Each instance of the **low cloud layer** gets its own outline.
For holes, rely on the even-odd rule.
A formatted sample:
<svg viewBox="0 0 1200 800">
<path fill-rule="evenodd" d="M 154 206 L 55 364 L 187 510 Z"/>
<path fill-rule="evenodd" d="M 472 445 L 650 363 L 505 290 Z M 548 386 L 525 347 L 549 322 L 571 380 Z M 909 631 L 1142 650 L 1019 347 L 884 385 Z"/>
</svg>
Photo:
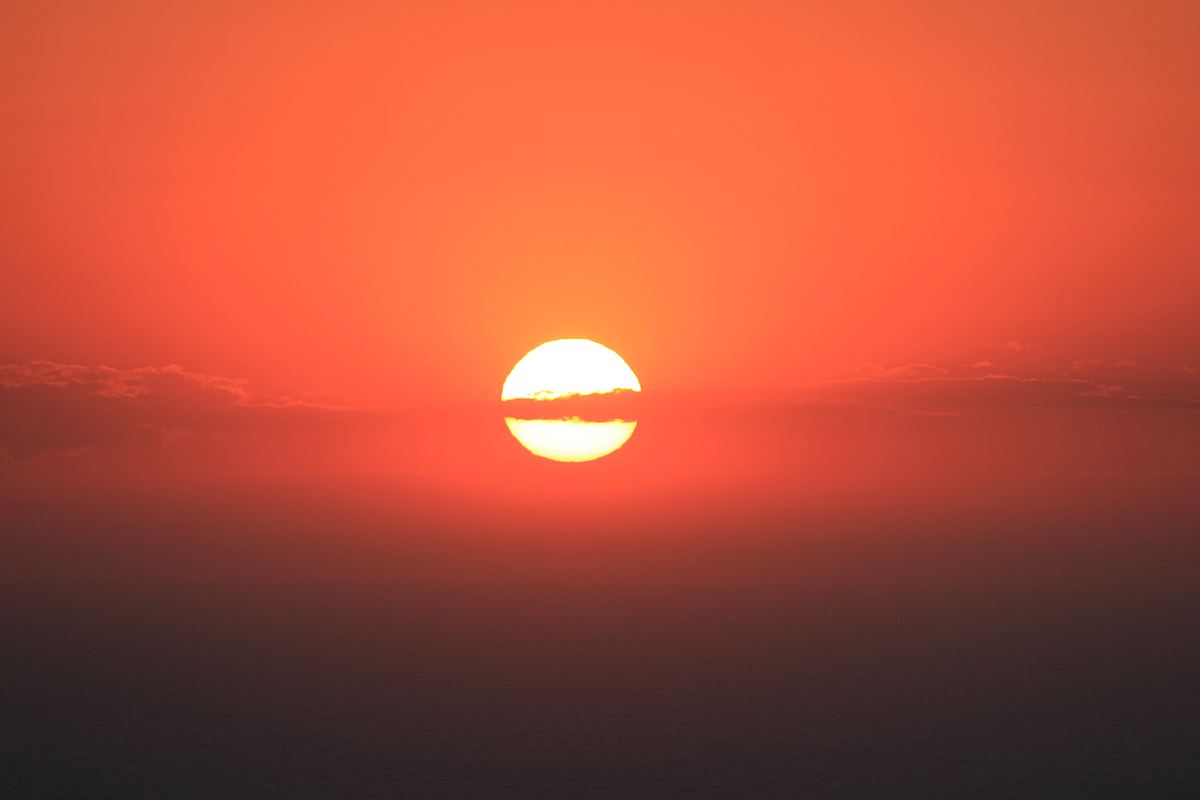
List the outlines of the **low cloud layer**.
<svg viewBox="0 0 1200 800">
<path fill-rule="evenodd" d="M 253 428 L 302 425 L 342 418 L 356 411 L 255 394 L 242 380 L 189 371 L 176 365 L 127 369 L 39 361 L 0 366 L 0 450 L 20 459 L 48 451 L 76 450 L 80 448 L 163 445 L 200 433 Z"/>
<path fill-rule="evenodd" d="M 302 441 L 307 432 L 400 417 L 378 411 L 332 406 L 257 393 L 244 380 L 191 371 L 175 365 L 127 369 L 39 361 L 0 366 L 0 455 L 24 460 L 42 453 L 99 448 L 166 447 L 205 436 L 283 434 L 286 441 Z M 600 418 L 642 419 L 691 413 L 778 419 L 779 413 L 798 420 L 819 410 L 821 414 L 876 413 L 952 415 L 1004 410 L 1200 411 L 1200 375 L 1177 367 L 1155 370 L 1142 365 L 1076 361 L 1057 371 L 1007 372 L 989 360 L 960 365 L 914 364 L 866 365 L 847 378 L 815 382 L 781 400 L 753 390 L 722 398 L 650 393 L 625 397 L 573 398 L 555 406 L 555 413 Z M 542 408 L 506 407 L 504 414 L 520 416 L 546 416 Z M 501 412 L 491 408 L 478 410 L 485 416 Z"/>
<path fill-rule="evenodd" d="M 1078 377 L 1026 376 L 991 373 L 981 375 L 952 374 L 949 370 L 922 365 L 891 368 L 875 368 L 867 372 L 865 377 L 821 382 L 811 387 L 811 397 L 829 403 L 921 412 L 950 413 L 989 409 L 1037 409 L 1048 410 L 1095 409 L 1171 409 L 1200 411 L 1200 399 L 1163 393 L 1153 387 L 1131 387 Z"/>
</svg>

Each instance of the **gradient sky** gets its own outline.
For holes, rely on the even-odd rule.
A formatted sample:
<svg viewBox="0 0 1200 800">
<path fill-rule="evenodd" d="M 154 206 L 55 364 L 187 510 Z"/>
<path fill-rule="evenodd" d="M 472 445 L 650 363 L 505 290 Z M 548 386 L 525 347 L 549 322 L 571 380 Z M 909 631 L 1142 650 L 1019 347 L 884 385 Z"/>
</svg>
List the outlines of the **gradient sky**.
<svg viewBox="0 0 1200 800">
<path fill-rule="evenodd" d="M 1200 797 L 1196 752 L 1200 537 L 1200 13 L 1195 0 L 1168 2 L 348 2 L 7 0 L 0 4 L 0 718 L 0 772 L 12 798 L 647 798 Z M 646 390 L 637 396 L 574 400 L 582 408 L 637 408 L 638 428 L 623 449 L 591 463 L 565 465 L 533 457 L 508 435 L 498 395 L 512 364 L 541 341 L 589 337 L 622 354 Z"/>
<path fill-rule="evenodd" d="M 0 218 L 0 362 L 49 361 L 130 369 L 178 364 L 200 373 L 247 380 L 256 390 L 298 398 L 360 404 L 492 399 L 512 362 L 537 342 L 564 336 L 590 336 L 622 352 L 650 389 L 788 388 L 918 363 L 953 370 L 988 361 L 987 370 L 1026 377 L 1067 375 L 1185 395 L 1198 387 L 1185 369 L 1200 367 L 1200 330 L 1194 322 L 1200 287 L 1198 27 L 1193 3 L 1006 3 L 987 10 L 965 3 L 699 4 L 682 13 L 676 4 L 454 4 L 134 3 L 122 2 L 8 3 L 0 14 L 0 173 L 5 181 Z"/>
</svg>

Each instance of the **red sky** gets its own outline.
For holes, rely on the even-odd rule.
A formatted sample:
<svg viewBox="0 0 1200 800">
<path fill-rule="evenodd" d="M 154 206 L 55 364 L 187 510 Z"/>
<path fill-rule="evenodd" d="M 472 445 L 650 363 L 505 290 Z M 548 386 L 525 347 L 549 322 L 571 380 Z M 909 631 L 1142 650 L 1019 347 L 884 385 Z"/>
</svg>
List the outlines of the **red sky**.
<svg viewBox="0 0 1200 800">
<path fill-rule="evenodd" d="M 1130 382 L 1173 394 L 1197 392 L 1183 368 L 1200 366 L 1200 267 L 1197 13 L 1190 3 L 1008 3 L 985 12 L 965 3 L 701 4 L 683 13 L 677 4 L 309 4 L 246 2 L 205 4 L 15 2 L 0 14 L 0 171 L 2 175 L 0 359 L 136 368 L 176 364 L 200 373 L 247 380 L 255 390 L 318 401 L 373 403 L 492 399 L 511 363 L 540 340 L 590 336 L 623 353 L 650 389 L 782 389 L 916 363 L 953 371 L 986 360 L 992 373 Z"/>
<path fill-rule="evenodd" d="M 494 2 L 3 0 L 0 9 L 0 668 L 4 778 L 12 797 L 422 797 L 1195 797 L 1200 537 L 1200 26 L 1198 1 Z M 621 451 L 569 466 L 532 457 L 505 430 L 498 395 L 507 370 L 535 344 L 562 337 L 590 337 L 618 351 L 639 375 L 638 428 Z"/>
</svg>

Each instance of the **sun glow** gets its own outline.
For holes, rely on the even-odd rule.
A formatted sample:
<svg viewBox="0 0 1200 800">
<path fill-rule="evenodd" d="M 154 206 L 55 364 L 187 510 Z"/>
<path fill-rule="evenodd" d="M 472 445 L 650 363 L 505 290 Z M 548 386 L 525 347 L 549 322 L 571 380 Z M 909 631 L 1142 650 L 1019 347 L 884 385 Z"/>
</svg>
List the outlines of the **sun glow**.
<svg viewBox="0 0 1200 800">
<path fill-rule="evenodd" d="M 641 387 L 637 377 L 621 356 L 605 346 L 587 339 L 561 339 L 544 343 L 526 354 L 514 367 L 504 383 L 501 394 L 501 400 L 526 398 L 547 399 L 575 394 L 589 394 L 628 390 L 640 391 Z"/>
<path fill-rule="evenodd" d="M 610 421 L 584 421 L 577 418 L 557 420 L 526 420 L 507 417 L 505 421 L 510 431 L 519 442 L 536 455 L 557 461 L 572 462 L 590 461 L 612 453 L 624 445 L 632 435 L 637 423 L 633 421 L 616 420 Z"/>
<path fill-rule="evenodd" d="M 515 365 L 502 387 L 501 400 L 533 400 L 546 403 L 544 418 L 525 419 L 508 416 L 505 421 L 512 435 L 525 447 L 536 455 L 553 460 L 567 462 L 589 461 L 608 455 L 623 446 L 633 434 L 637 421 L 619 419 L 596 421 L 584 420 L 578 417 L 554 418 L 555 400 L 581 395 L 592 395 L 641 390 L 640 381 L 626 362 L 611 349 L 587 339 L 563 339 L 547 342 L 529 352 Z"/>
</svg>

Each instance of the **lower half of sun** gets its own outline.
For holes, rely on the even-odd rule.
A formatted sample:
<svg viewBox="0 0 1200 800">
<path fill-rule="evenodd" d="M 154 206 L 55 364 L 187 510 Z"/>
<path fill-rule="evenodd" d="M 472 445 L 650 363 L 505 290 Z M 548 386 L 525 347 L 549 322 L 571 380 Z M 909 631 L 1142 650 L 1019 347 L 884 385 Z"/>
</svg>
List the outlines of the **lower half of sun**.
<svg viewBox="0 0 1200 800">
<path fill-rule="evenodd" d="M 595 460 L 619 450 L 632 437 L 637 421 L 613 414 L 613 406 L 603 404 L 605 400 L 642 391 L 638 379 L 627 363 L 614 351 L 590 339 L 560 339 L 544 343 L 533 349 L 516 363 L 503 385 L 501 397 L 509 411 L 505 421 L 511 433 L 524 447 L 537 456 L 561 462 L 581 462 Z"/>
</svg>

